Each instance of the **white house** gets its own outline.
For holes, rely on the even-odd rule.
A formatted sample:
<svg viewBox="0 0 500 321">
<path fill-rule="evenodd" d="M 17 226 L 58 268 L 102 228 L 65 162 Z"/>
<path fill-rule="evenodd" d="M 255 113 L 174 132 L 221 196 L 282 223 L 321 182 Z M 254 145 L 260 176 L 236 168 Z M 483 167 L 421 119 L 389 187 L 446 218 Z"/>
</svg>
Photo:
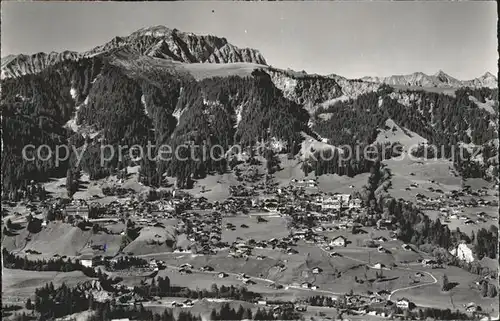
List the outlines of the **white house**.
<svg viewBox="0 0 500 321">
<path fill-rule="evenodd" d="M 86 267 L 92 267 L 93 265 L 93 258 L 94 257 L 86 255 L 88 256 L 81 256 L 79 260 L 80 264 Z"/>
<path fill-rule="evenodd" d="M 347 239 L 343 236 L 338 236 L 334 238 L 333 238 L 330 243 L 330 246 L 339 247 L 345 247 L 347 243 Z"/>
<path fill-rule="evenodd" d="M 312 273 L 315 274 L 320 274 L 323 270 L 319 267 L 315 267 L 312 269 Z"/>
<path fill-rule="evenodd" d="M 353 199 L 349 200 L 348 205 L 349 208 L 360 208 L 362 204 L 362 200 L 358 198 Z"/>
<path fill-rule="evenodd" d="M 412 249 L 412 247 L 411 246 L 407 244 L 403 244 L 402 247 L 403 249 L 407 251 L 411 251 Z"/>
<path fill-rule="evenodd" d="M 408 299 L 404 298 L 397 300 L 396 305 L 399 308 L 404 309 L 408 309 L 410 306 L 410 301 Z"/>
</svg>

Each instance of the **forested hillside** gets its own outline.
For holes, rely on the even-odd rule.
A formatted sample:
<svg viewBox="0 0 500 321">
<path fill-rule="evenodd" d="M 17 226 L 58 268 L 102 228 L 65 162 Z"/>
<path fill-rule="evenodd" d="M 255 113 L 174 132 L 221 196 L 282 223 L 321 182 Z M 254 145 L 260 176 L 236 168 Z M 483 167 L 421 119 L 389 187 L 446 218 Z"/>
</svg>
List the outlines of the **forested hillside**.
<svg viewBox="0 0 500 321">
<path fill-rule="evenodd" d="M 2 79 L 1 105 L 2 109 L 2 191 L 4 196 L 10 196 L 32 180 L 42 181 L 71 172 L 87 172 L 92 180 L 105 177 L 126 166 L 141 165 L 141 175 L 146 185 L 161 185 L 163 174 L 176 176 L 179 187 L 189 187 L 191 179 L 226 171 L 230 153 L 225 153 L 235 144 L 248 148 L 261 141 L 278 141 L 282 151 L 294 155 L 304 133 L 319 140 L 323 139 L 333 146 L 365 146 L 373 144 L 389 118 L 404 130 L 416 133 L 439 148 L 436 156 L 449 158 L 455 147 L 467 150 L 469 159 L 457 161 L 455 166 L 466 177 L 495 176 L 498 168 L 498 89 L 482 88 L 458 88 L 453 95 L 422 90 L 405 89 L 347 79 L 340 77 L 314 75 L 269 67 L 257 51 L 235 48 L 224 39 L 211 36 L 197 36 L 162 27 L 141 30 L 127 37 L 118 38 L 81 55 L 59 54 L 11 57 L 2 67 L 2 72 L 9 71 L 9 77 Z M 117 153 L 104 164 L 100 164 L 102 146 L 143 146 L 146 151 L 148 143 L 157 146 L 167 143 L 174 151 L 177 146 L 187 143 L 207 147 L 221 145 L 215 160 L 206 157 L 200 160 L 143 160 L 133 164 L 125 147 L 122 160 Z M 56 145 L 68 145 L 85 152 L 77 169 L 74 151 L 69 159 L 55 164 L 54 159 L 30 161 L 22 158 L 23 147 L 29 144 L 38 147 L 46 143 L 54 153 Z M 335 165 L 331 162 L 304 161 L 304 170 L 353 176 L 367 171 L 370 165 L 362 160 Z M 411 152 L 421 157 L 428 147 L 421 146 Z M 212 62 L 238 62 L 229 68 Z M 390 149 L 395 142 L 377 148 Z M 37 63 L 35 59 L 47 59 L 51 61 Z M 190 63 L 198 63 L 195 68 L 190 68 Z M 201 147 L 194 154 L 201 156 Z M 212 71 L 218 77 L 209 77 Z M 160 151 L 152 149 L 153 156 Z M 182 153 L 189 155 L 190 151 L 186 149 Z M 479 148 L 479 155 L 472 155 Z"/>
</svg>

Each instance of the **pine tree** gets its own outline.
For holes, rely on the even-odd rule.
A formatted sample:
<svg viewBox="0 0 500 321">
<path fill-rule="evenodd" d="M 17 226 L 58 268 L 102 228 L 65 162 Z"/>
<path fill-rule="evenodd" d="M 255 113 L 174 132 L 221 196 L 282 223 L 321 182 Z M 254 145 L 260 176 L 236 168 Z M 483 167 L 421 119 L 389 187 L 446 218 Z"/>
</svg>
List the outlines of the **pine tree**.
<svg viewBox="0 0 500 321">
<path fill-rule="evenodd" d="M 27 308 L 25 309 L 31 310 L 35 307 L 33 305 L 30 298 L 28 298 L 25 306 Z"/>
</svg>

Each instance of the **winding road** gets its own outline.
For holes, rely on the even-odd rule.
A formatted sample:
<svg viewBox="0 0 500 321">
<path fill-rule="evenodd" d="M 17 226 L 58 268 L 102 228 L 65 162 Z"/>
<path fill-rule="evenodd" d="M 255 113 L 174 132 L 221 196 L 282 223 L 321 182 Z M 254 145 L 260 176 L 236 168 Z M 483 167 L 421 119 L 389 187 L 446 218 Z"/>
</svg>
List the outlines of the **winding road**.
<svg viewBox="0 0 500 321">
<path fill-rule="evenodd" d="M 395 269 L 407 271 L 419 272 L 427 275 L 433 279 L 433 281 L 405 287 L 395 289 L 389 294 L 387 299 L 390 300 L 393 294 L 397 292 L 411 289 L 435 284 L 439 281 L 430 272 L 412 269 L 411 268 L 395 267 L 393 268 Z M 369 262 L 351 257 L 343 255 L 342 257 L 345 258 L 361 263 L 365 264 L 369 264 Z M 319 248 L 327 254 L 331 253 L 321 247 Z"/>
<path fill-rule="evenodd" d="M 438 281 L 434 275 L 429 272 L 425 271 L 402 267 L 395 267 L 393 268 L 406 271 L 419 272 L 427 275 L 434 280 L 433 281 L 395 289 L 388 296 L 388 301 L 396 292 L 422 287 L 432 285 L 437 283 Z M 318 290 L 306 289 L 299 286 L 294 286 L 292 285 L 282 284 L 286 287 L 294 289 L 303 291 L 307 291 L 317 293 L 321 293 L 336 296 L 340 296 L 346 293 L 342 293 L 325 290 Z M 269 279 L 253 276 L 248 276 L 252 279 L 271 284 L 276 283 L 276 281 Z M 174 254 L 171 252 L 165 252 L 161 253 L 155 253 L 140 255 L 136 255 L 139 257 L 152 257 L 156 255 L 169 254 Z M 365 264 L 369 264 L 369 262 L 352 257 L 343 255 L 342 257 L 357 262 Z M 196 271 L 196 273 L 202 273 L 215 275 L 223 271 Z M 182 268 L 176 266 L 170 265 L 166 265 L 167 268 L 178 270 Z M 233 273 L 225 272 L 231 276 L 237 277 L 240 275 L 237 273 Z M 318 247 L 327 254 L 331 253 L 321 247 Z M 174 253 L 177 254 L 183 254 L 181 253 Z"/>
<path fill-rule="evenodd" d="M 286 287 L 298 290 L 312 292 L 317 293 L 321 293 L 335 296 L 339 296 L 345 294 L 326 290 L 318 290 L 306 289 L 299 286 L 290 285 L 286 284 L 282 284 L 286 289 Z M 204 271 L 196 270 L 196 273 L 200 273 L 207 274 L 216 275 L 221 272 L 225 272 L 228 276 L 238 277 L 240 273 L 234 273 L 222 271 Z M 276 281 L 269 279 L 253 276 L 247 275 L 253 280 L 260 281 L 266 283 L 272 284 L 276 283 Z M 166 252 L 164 253 L 157 253 L 151 254 L 137 255 L 137 257 L 150 257 L 155 255 L 159 255 L 164 254 L 171 253 L 173 252 Z M 166 265 L 166 267 L 171 269 L 180 270 L 181 268 L 177 266 L 171 265 Z"/>
</svg>

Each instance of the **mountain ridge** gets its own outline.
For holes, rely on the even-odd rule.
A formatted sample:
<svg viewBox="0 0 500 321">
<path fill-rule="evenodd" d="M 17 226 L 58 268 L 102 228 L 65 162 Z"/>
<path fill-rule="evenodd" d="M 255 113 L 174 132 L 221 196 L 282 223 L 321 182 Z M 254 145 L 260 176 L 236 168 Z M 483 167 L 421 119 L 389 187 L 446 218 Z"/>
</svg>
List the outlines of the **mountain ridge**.
<svg viewBox="0 0 500 321">
<path fill-rule="evenodd" d="M 44 69 L 61 61 L 70 60 L 74 61 L 99 55 L 108 55 L 118 49 L 131 51 L 141 55 L 187 63 L 215 63 L 219 64 L 232 63 L 249 63 L 268 66 L 267 62 L 259 50 L 251 48 L 240 48 L 228 42 L 227 38 L 210 35 L 200 35 L 190 32 L 182 32 L 175 28 L 158 25 L 139 29 L 126 36 L 118 36 L 103 44 L 83 52 L 69 51 L 58 52 L 11 55 L 2 57 L 1 70 L 1 78 L 19 77 L 26 74 L 37 73 Z M 351 79 L 334 74 L 330 75 L 323 75 L 309 74 L 313 76 L 330 77 L 345 83 L 359 81 L 366 83 L 376 83 L 397 86 L 448 88 L 470 87 L 475 88 L 485 87 L 492 88 L 498 88 L 498 81 L 496 76 L 489 72 L 470 80 L 459 80 L 440 70 L 431 76 L 421 72 L 404 75 L 394 75 L 385 77 L 367 76 L 360 79 Z M 363 86 L 357 85 L 357 87 L 372 87 L 368 84 Z"/>
<path fill-rule="evenodd" d="M 83 52 L 69 51 L 45 53 L 41 52 L 30 55 L 10 55 L 2 58 L 1 71 L 1 78 L 7 78 L 18 77 L 26 74 L 37 73 L 56 63 L 69 60 L 74 61 L 95 56 L 108 54 L 117 49 L 127 49 L 138 54 L 158 58 L 188 63 L 234 63 L 243 62 L 267 65 L 266 61 L 258 50 L 249 48 L 240 48 L 229 43 L 227 39 L 210 35 L 197 35 L 180 31 L 176 29 L 171 29 L 164 26 L 154 26 L 147 28 L 142 28 L 124 37 L 116 37 L 104 44 Z"/>
<path fill-rule="evenodd" d="M 460 80 L 440 70 L 431 76 L 422 72 L 416 72 L 404 75 L 394 75 L 385 77 L 367 76 L 361 78 L 363 81 L 376 83 L 380 83 L 389 85 L 404 86 L 433 87 L 442 88 L 449 88 L 470 87 L 477 88 L 481 87 L 496 88 L 498 87 L 498 80 L 492 73 L 488 72 L 476 78 L 469 80 Z"/>
</svg>

